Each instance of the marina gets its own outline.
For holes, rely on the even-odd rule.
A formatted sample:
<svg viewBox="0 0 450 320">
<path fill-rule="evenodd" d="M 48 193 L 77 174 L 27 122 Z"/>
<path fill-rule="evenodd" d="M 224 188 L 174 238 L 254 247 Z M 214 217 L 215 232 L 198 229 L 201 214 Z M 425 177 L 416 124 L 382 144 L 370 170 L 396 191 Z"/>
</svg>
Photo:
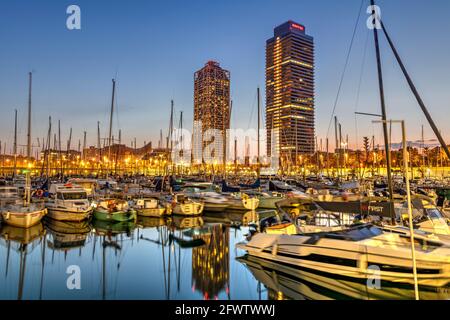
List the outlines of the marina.
<svg viewBox="0 0 450 320">
<path fill-rule="evenodd" d="M 168 191 L 157 192 L 152 188 L 143 190 L 159 180 L 155 177 L 142 184 L 137 193 L 128 194 L 123 190 L 130 190 L 125 183 L 111 183 L 111 190 L 91 189 L 96 196 L 89 199 L 84 188 L 71 183 L 50 185 L 50 189 L 64 204 L 56 215 L 47 214 L 32 226 L 25 228 L 15 226 L 3 220 L 0 229 L 0 255 L 5 258 L 0 265 L 0 273 L 3 279 L 0 289 L 0 299 L 184 299 L 257 300 L 292 299 L 414 299 L 415 294 L 409 229 L 406 222 L 401 195 L 397 194 L 395 225 L 390 222 L 388 198 L 370 197 L 347 190 L 323 189 L 312 191 L 312 186 L 320 186 L 317 181 L 301 181 L 311 186 L 306 190 L 290 185 L 290 193 L 277 192 L 272 208 L 249 210 L 244 207 L 210 206 L 219 196 L 232 202 L 257 197 L 267 197 L 270 191 L 256 191 L 273 184 L 286 187 L 286 182 L 261 179 L 257 189 L 242 190 L 234 196 L 220 191 L 220 184 L 198 182 L 190 178 L 174 179 L 182 191 L 173 195 Z M 436 206 L 439 196 L 430 192 L 429 197 L 418 195 L 414 197 L 414 237 L 416 253 L 418 294 L 420 299 L 450 299 L 450 238 L 448 212 Z M 173 210 L 192 194 L 194 186 L 208 186 L 193 202 L 214 210 L 185 211 L 193 208 Z M 81 269 L 81 290 L 67 290 L 68 268 L 75 265 Z M 32 200 L 34 204 L 43 203 L 50 212 L 55 205 L 51 191 L 48 200 L 39 197 L 40 193 L 34 190 Z M 381 287 L 367 289 L 367 282 L 374 278 L 373 267 L 378 267 Z M 72 209 L 71 201 L 80 201 L 81 209 Z M 115 198 L 110 197 L 109 192 L 114 192 Z M 153 195 L 141 197 L 139 193 Z M 215 190 L 215 196 L 207 195 Z"/>
<path fill-rule="evenodd" d="M 17 63 L 15 51 L 7 56 L 21 68 L 9 69 L 7 79 L 0 78 L 0 88 L 9 88 L 0 99 L 1 110 L 9 110 L 0 129 L 0 300 L 223 300 L 227 301 L 324 300 L 450 300 L 450 156 L 445 108 L 445 81 L 437 76 L 424 73 L 422 61 L 433 62 L 434 56 L 418 57 L 417 46 L 401 28 L 402 10 L 384 1 L 382 18 L 378 0 L 355 0 L 353 4 L 339 4 L 343 17 L 330 34 L 309 18 L 317 10 L 303 11 L 307 4 L 292 2 L 292 12 L 301 12 L 307 25 L 292 20 L 272 4 L 260 3 L 260 10 L 274 16 L 273 25 L 259 18 L 255 7 L 243 7 L 221 35 L 220 10 L 199 12 L 207 26 L 188 32 L 191 26 L 176 23 L 192 37 L 180 37 L 179 29 L 155 16 L 153 21 L 141 16 L 147 3 L 136 4 L 123 22 L 124 31 L 112 25 L 105 38 L 95 21 L 81 33 L 80 6 L 72 5 L 67 8 L 66 39 L 57 45 L 51 58 L 41 52 L 28 56 L 30 49 L 20 51 L 28 59 Z M 184 70 L 185 57 L 205 56 L 200 49 L 222 58 L 197 61 Z M 156 33 L 151 48 L 141 34 L 134 38 L 128 26 Z M 71 47 L 86 40 L 96 49 L 83 56 L 71 57 L 87 47 Z M 261 24 L 261 28 L 247 29 L 243 12 L 256 12 L 251 25 Z M 226 33 L 236 37 L 236 49 L 218 42 Z M 72 75 L 65 80 L 51 68 L 63 70 Z M 180 312 L 185 314 L 192 306 L 183 303 Z M 28 47 L 30 40 L 25 37 L 18 45 Z M 408 4 L 407 8 L 422 13 L 419 7 Z M 167 42 L 166 32 L 178 40 Z M 328 20 L 317 12 L 316 21 Z M 249 49 L 259 50 L 244 59 Z M 58 62 L 60 55 L 73 61 Z M 434 73 L 446 68 L 432 67 Z M 91 4 L 93 14 L 99 4 Z"/>
</svg>

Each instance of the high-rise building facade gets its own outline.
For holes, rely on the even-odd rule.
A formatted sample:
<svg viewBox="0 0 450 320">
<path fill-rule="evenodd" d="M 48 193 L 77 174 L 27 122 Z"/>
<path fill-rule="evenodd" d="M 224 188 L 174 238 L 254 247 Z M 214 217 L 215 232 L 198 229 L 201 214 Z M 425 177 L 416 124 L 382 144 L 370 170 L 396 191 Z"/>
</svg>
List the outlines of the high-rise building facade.
<svg viewBox="0 0 450 320">
<path fill-rule="evenodd" d="M 194 141 L 194 146 L 201 146 L 203 150 L 207 144 L 214 154 L 206 155 L 208 157 L 217 158 L 220 153 L 219 160 L 223 160 L 224 145 L 223 141 L 226 133 L 226 130 L 230 128 L 230 72 L 220 67 L 219 63 L 212 61 L 208 61 L 203 68 L 194 73 L 194 140 L 201 136 L 202 143 Z M 210 129 L 216 129 L 220 134 L 221 139 L 216 139 L 204 134 Z M 196 134 L 196 130 L 201 131 L 201 133 Z M 203 162 L 205 159 L 205 153 L 203 153 Z M 201 128 L 197 125 L 201 121 Z M 199 150 L 193 150 L 194 154 Z"/>
<path fill-rule="evenodd" d="M 266 118 L 267 140 L 267 151 L 269 156 L 278 155 L 284 163 L 297 164 L 302 154 L 313 154 L 315 149 L 314 72 L 314 41 L 312 37 L 306 34 L 304 25 L 289 20 L 274 29 L 274 36 L 266 41 Z"/>
</svg>

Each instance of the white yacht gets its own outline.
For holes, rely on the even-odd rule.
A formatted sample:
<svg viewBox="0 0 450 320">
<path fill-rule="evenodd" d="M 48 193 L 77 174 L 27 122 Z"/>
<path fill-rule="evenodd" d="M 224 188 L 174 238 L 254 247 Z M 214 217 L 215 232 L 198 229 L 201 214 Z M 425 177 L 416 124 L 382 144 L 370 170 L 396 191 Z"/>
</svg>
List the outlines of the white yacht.
<svg viewBox="0 0 450 320">
<path fill-rule="evenodd" d="M 206 182 L 193 182 L 185 184 L 182 188 L 182 191 L 185 195 L 193 200 L 196 200 L 204 204 L 204 210 L 210 212 L 222 212 L 226 210 L 230 205 L 228 197 L 225 196 L 219 193 L 217 188 L 212 183 Z"/>
<path fill-rule="evenodd" d="M 329 274 L 361 279 L 371 279 L 374 275 L 375 269 L 382 280 L 399 283 L 415 284 L 412 266 L 410 237 L 406 234 L 386 232 L 379 228 L 370 224 L 363 224 L 337 231 L 287 235 L 287 234 L 255 233 L 248 242 L 238 244 L 237 247 L 246 251 L 251 256 L 255 256 L 266 260 L 284 264 L 298 269 L 319 271 Z M 415 235 L 415 243 L 418 284 L 435 287 L 442 287 L 450 284 L 450 247 L 441 241 Z"/>
<path fill-rule="evenodd" d="M 89 202 L 87 193 L 83 187 L 67 183 L 69 184 L 51 184 L 49 192 L 51 196 L 46 203 L 46 206 L 48 210 L 48 216 L 53 219 L 64 221 L 81 221 L 89 218 L 92 213 L 93 209 Z"/>
</svg>

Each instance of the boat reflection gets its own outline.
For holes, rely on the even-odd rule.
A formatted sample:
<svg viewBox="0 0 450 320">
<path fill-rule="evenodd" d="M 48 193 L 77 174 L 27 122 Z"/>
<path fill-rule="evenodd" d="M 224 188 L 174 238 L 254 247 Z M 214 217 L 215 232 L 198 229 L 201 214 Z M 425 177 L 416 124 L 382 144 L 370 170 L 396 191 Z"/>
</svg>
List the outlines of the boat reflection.
<svg viewBox="0 0 450 320">
<path fill-rule="evenodd" d="M 259 258 L 245 255 L 236 259 L 246 266 L 256 280 L 264 285 L 267 289 L 267 299 L 309 300 L 351 300 L 355 299 L 362 300 L 415 300 L 414 286 L 403 285 L 386 282 L 382 282 L 379 288 L 368 286 L 366 281 L 353 281 L 343 277 L 329 276 L 298 269 Z M 419 287 L 420 299 L 425 300 L 446 300 L 450 299 L 450 292 L 449 288 L 435 288 Z"/>
<path fill-rule="evenodd" d="M 76 222 L 68 221 L 60 221 L 49 218 L 44 221 L 44 224 L 51 238 L 46 241 L 50 249 L 67 251 L 71 249 L 80 248 L 84 246 L 89 233 L 90 233 L 91 229 L 89 222 L 85 221 Z"/>
<path fill-rule="evenodd" d="M 17 300 L 22 300 L 24 292 L 25 275 L 27 263 L 27 256 L 37 247 L 42 243 L 42 240 L 46 233 L 46 231 L 42 223 L 41 222 L 29 228 L 23 228 L 7 225 L 3 225 L 0 230 L 0 235 L 1 243 L 6 249 L 6 256 L 5 277 L 8 277 L 10 262 L 11 249 L 19 254 L 19 276 L 17 294 Z M 42 295 L 43 273 L 41 273 L 40 298 Z M 44 260 L 42 260 L 42 271 L 44 266 Z"/>
<path fill-rule="evenodd" d="M 173 216 L 172 218 L 172 222 L 171 227 L 172 225 L 175 229 L 180 230 L 189 229 L 203 226 L 204 222 L 203 218 L 201 217 L 191 217 Z"/>
<path fill-rule="evenodd" d="M 138 227 L 142 229 L 153 228 L 164 226 L 171 224 L 171 220 L 172 221 L 170 217 L 152 217 L 138 216 L 137 221 L 136 223 Z"/>
<path fill-rule="evenodd" d="M 99 220 L 94 220 L 92 223 L 93 230 L 96 235 L 103 236 L 109 236 L 123 234 L 131 235 L 132 231 L 136 228 L 136 224 L 131 221 L 127 221 L 115 222 Z"/>
</svg>

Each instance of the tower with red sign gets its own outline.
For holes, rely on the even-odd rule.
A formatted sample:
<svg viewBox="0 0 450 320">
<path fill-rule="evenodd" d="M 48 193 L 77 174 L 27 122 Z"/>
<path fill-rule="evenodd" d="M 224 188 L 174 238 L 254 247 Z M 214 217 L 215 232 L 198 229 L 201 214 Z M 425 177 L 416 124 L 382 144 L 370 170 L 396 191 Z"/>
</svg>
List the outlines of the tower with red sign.
<svg viewBox="0 0 450 320">
<path fill-rule="evenodd" d="M 274 29 L 274 36 L 266 41 L 266 118 L 267 140 L 267 151 L 270 156 L 278 155 L 284 164 L 299 164 L 302 155 L 315 153 L 315 121 L 314 100 L 315 96 L 314 73 L 314 38 L 307 35 L 305 26 L 293 21 L 287 21 Z"/>
</svg>

